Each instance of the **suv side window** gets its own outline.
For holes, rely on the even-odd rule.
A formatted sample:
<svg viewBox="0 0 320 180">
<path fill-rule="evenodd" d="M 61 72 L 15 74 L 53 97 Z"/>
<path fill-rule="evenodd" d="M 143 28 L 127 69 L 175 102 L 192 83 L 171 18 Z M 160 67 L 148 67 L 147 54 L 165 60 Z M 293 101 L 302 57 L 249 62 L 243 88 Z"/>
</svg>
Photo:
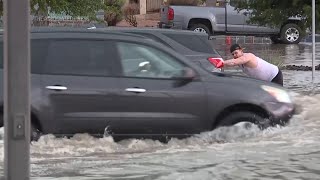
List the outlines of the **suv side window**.
<svg viewBox="0 0 320 180">
<path fill-rule="evenodd" d="M 48 50 L 48 40 L 31 40 L 31 72 L 35 74 L 39 74 L 43 73 L 44 63 L 47 56 Z"/>
<path fill-rule="evenodd" d="M 134 77 L 157 78 L 164 78 L 169 79 L 175 76 L 182 76 L 182 71 L 186 66 L 180 62 L 173 57 L 157 49 L 139 44 L 123 42 L 117 43 L 120 56 L 123 73 L 124 76 L 129 77 Z"/>
<path fill-rule="evenodd" d="M 114 47 L 112 42 L 95 40 L 80 40 L 71 39 L 67 40 L 52 40 L 49 44 L 48 55 L 46 60 L 45 71 L 46 74 L 69 75 L 97 76 L 106 76 L 111 75 L 112 65 L 113 65 L 112 60 L 113 60 L 112 56 Z"/>
<path fill-rule="evenodd" d="M 48 48 L 48 42 L 45 40 L 31 40 L 31 47 L 30 51 L 31 55 L 31 73 L 36 74 L 41 74 L 43 69 L 43 64 L 47 54 Z M 0 60 L 0 68 L 3 68 L 4 66 L 4 60 L 3 58 L 4 54 L 4 49 L 3 42 L 1 42 L 0 45 L 0 55 L 1 53 Z"/>
</svg>

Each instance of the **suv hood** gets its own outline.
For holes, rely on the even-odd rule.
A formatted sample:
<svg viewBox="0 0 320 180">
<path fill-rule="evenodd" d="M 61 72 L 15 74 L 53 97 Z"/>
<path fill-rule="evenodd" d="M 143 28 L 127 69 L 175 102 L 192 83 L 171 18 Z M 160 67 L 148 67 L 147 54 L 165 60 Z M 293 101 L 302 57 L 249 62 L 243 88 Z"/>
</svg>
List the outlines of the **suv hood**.
<svg viewBox="0 0 320 180">
<path fill-rule="evenodd" d="M 283 87 L 271 82 L 260 80 L 246 76 L 242 75 L 233 74 L 222 72 L 210 72 L 210 76 L 211 75 L 206 81 L 211 81 L 225 83 L 231 83 L 235 85 L 236 86 L 247 86 L 247 88 L 254 87 L 259 87 L 262 85 L 266 85 L 283 89 Z"/>
</svg>

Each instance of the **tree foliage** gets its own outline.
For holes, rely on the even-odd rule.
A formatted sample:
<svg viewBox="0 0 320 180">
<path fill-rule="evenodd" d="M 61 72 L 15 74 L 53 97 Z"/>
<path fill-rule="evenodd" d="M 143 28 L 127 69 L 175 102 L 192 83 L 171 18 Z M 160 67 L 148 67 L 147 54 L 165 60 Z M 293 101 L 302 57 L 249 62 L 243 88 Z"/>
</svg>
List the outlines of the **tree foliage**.
<svg viewBox="0 0 320 180">
<path fill-rule="evenodd" d="M 105 12 L 104 19 L 108 24 L 110 26 L 112 26 L 117 25 L 115 24 L 123 19 L 123 15 L 121 9 L 124 4 L 125 1 L 123 0 L 104 0 L 104 4 L 105 4 L 104 8 Z M 91 0 L 86 0 L 89 1 Z"/>
<path fill-rule="evenodd" d="M 312 23 L 312 0 L 235 0 L 237 5 L 236 10 L 251 9 L 252 11 L 252 17 L 250 20 L 251 23 L 262 25 L 266 25 L 274 27 L 276 26 L 278 27 L 290 17 L 299 16 L 305 18 L 304 21 L 305 27 L 311 27 Z M 316 23 L 320 18 L 320 8 L 316 8 Z M 320 0 L 316 0 L 316 7 L 318 7 L 320 3 Z"/>
<path fill-rule="evenodd" d="M 138 25 L 137 19 L 135 15 L 139 13 L 139 5 L 136 3 L 132 3 L 128 2 L 122 7 L 122 11 L 124 16 L 125 21 L 129 23 L 132 26 L 137 27 Z"/>
<path fill-rule="evenodd" d="M 49 12 L 59 14 L 64 14 L 69 15 L 73 17 L 77 17 L 81 16 L 83 17 L 87 17 L 90 19 L 96 19 L 96 12 L 100 10 L 102 10 L 109 11 L 114 9 L 114 7 L 117 7 L 119 12 L 124 1 L 122 0 L 30 0 L 30 5 L 31 13 L 35 15 L 43 16 L 47 16 Z M 3 5 L 2 0 L 0 0 L 0 13 L 3 14 Z M 120 4 L 120 7 L 116 6 Z"/>
</svg>

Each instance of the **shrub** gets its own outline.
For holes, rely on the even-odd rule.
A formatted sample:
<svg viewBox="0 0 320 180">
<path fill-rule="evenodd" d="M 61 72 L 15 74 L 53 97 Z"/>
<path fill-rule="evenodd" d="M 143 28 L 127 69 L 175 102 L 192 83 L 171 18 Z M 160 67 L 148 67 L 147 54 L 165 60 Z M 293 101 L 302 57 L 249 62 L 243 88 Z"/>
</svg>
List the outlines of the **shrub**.
<svg viewBox="0 0 320 180">
<path fill-rule="evenodd" d="M 121 8 L 123 14 L 126 21 L 127 22 L 132 26 L 137 27 L 138 24 L 135 15 L 138 14 L 139 10 L 139 7 L 137 3 L 126 3 L 122 8 L 122 10 Z"/>
<path fill-rule="evenodd" d="M 124 4 L 124 0 L 105 0 L 105 4 L 106 6 L 105 8 L 104 19 L 108 24 L 108 26 L 114 26 L 123 19 L 123 15 L 121 9 Z"/>
</svg>

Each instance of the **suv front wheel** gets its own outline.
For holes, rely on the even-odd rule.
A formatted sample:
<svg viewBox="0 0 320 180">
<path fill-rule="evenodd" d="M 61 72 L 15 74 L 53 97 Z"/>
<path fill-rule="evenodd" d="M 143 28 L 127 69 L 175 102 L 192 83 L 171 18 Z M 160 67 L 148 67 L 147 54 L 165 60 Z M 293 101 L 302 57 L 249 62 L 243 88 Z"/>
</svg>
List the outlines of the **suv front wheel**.
<svg viewBox="0 0 320 180">
<path fill-rule="evenodd" d="M 264 118 L 264 117 L 257 113 L 252 112 L 248 111 L 235 111 L 237 112 L 233 112 L 226 116 L 220 121 L 219 122 L 218 127 L 225 126 L 231 126 L 241 122 L 249 122 L 257 125 L 260 129 L 264 129 L 270 126 L 271 126 L 270 121 L 268 118 Z"/>
</svg>

